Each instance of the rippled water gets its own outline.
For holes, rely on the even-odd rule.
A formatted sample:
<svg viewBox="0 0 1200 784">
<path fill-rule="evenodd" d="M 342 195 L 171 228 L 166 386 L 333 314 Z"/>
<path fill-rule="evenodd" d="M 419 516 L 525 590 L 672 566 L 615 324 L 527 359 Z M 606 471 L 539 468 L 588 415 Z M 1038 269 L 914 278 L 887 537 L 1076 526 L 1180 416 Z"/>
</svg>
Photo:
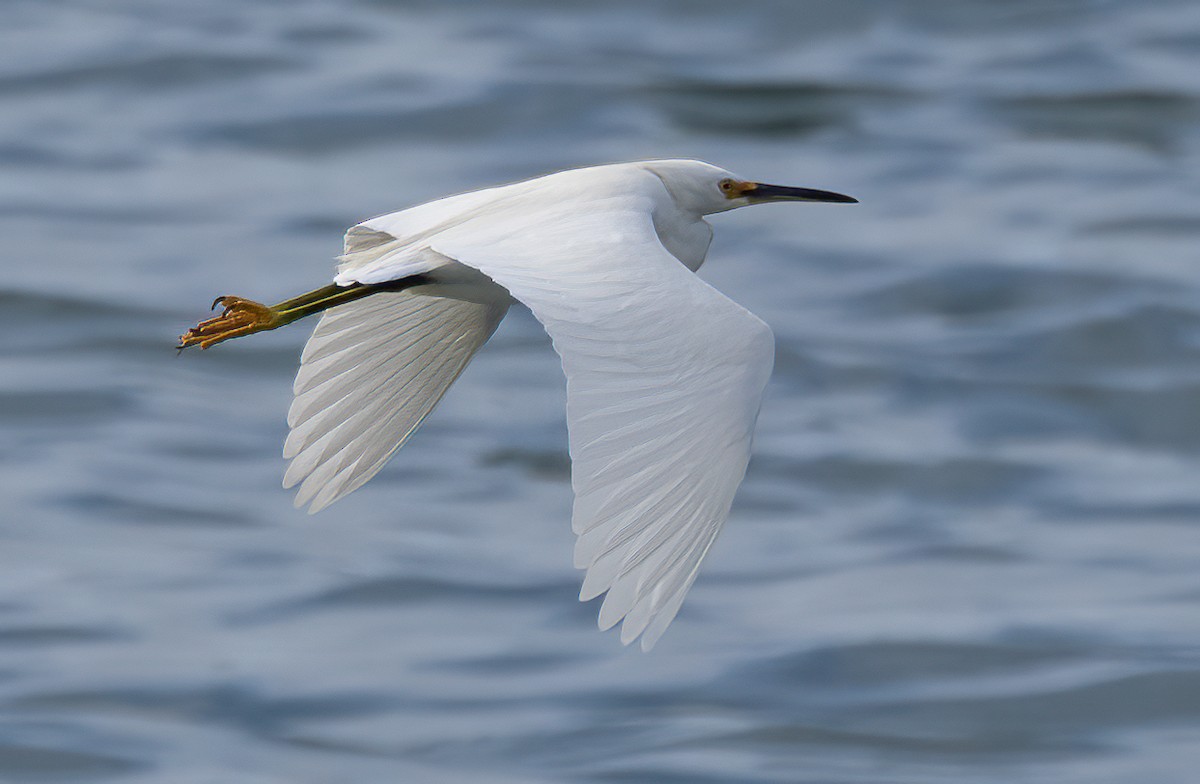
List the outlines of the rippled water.
<svg viewBox="0 0 1200 784">
<path fill-rule="evenodd" d="M 241 2 L 11 1 L 0 7 L 0 482 L 0 779 L 7 781 L 283 782 L 1195 782 L 1200 749 L 1200 11 L 1196 3 L 1061 0 L 830 2 Z M 861 198 L 858 208 L 776 205 L 721 216 L 705 277 L 772 323 L 778 339 L 778 366 L 761 418 L 755 459 L 731 520 L 674 627 L 650 656 L 595 631 L 596 606 L 576 603 L 561 373 L 547 340 L 527 312 L 514 313 L 411 444 L 365 489 L 313 519 L 296 512 L 280 485 L 284 416 L 304 326 L 176 358 L 172 340 L 222 292 L 274 300 L 326 283 L 345 225 L 435 196 L 578 164 L 657 156 L 698 156 L 758 179 L 836 189 Z"/>
</svg>

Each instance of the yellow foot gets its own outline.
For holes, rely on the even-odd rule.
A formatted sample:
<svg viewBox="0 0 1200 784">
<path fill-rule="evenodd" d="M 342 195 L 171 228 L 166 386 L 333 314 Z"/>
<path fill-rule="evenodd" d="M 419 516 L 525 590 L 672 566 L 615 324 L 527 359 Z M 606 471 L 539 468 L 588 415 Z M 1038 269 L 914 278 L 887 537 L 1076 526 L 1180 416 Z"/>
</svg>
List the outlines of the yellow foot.
<svg viewBox="0 0 1200 784">
<path fill-rule="evenodd" d="M 257 302 L 234 296 L 227 295 L 217 298 L 213 304 L 213 308 L 220 306 L 224 309 L 220 316 L 201 322 L 180 337 L 179 350 L 195 345 L 203 349 L 232 338 L 267 330 L 280 326 L 280 320 L 276 310 Z"/>
</svg>

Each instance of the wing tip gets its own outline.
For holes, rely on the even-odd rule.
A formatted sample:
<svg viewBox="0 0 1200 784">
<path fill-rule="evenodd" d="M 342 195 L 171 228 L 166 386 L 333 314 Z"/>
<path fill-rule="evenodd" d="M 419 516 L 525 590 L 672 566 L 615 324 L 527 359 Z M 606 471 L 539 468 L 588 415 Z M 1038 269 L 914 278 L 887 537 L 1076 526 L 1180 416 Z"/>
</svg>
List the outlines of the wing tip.
<svg viewBox="0 0 1200 784">
<path fill-rule="evenodd" d="M 644 653 L 650 652 L 673 621 L 678 611 L 678 607 L 665 619 L 659 617 L 665 607 L 654 608 L 644 613 L 638 613 L 636 618 L 632 617 L 638 605 L 636 604 L 620 613 L 606 613 L 603 606 L 597 616 L 597 626 L 600 631 L 608 631 L 620 623 L 621 627 L 619 639 L 622 646 L 627 647 L 638 640 L 640 649 Z M 610 588 L 605 588 L 589 595 L 581 588 L 579 602 L 590 601 L 607 592 Z"/>
</svg>

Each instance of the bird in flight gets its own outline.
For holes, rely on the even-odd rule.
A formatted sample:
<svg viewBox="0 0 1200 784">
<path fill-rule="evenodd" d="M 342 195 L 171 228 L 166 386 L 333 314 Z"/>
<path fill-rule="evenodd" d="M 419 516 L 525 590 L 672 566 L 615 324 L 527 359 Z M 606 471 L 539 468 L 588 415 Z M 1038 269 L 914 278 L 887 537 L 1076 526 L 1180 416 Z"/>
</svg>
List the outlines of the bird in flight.
<svg viewBox="0 0 1200 784">
<path fill-rule="evenodd" d="M 225 340 L 271 329 L 324 312 L 302 354 L 288 417 L 284 487 L 299 486 L 295 504 L 315 513 L 369 481 L 417 428 L 499 324 L 514 300 L 528 307 L 550 335 L 567 377 L 567 416 L 574 496 L 575 567 L 586 569 L 580 600 L 606 595 L 598 615 L 601 630 L 623 621 L 620 640 L 650 650 L 674 617 L 725 520 L 749 460 L 753 430 L 773 361 L 773 335 L 765 323 L 694 275 L 704 261 L 713 233 L 704 216 L 744 206 L 779 201 L 855 203 L 855 199 L 834 192 L 751 182 L 713 165 L 693 160 L 654 160 L 568 170 L 517 183 L 451 196 L 364 221 L 348 230 L 332 284 L 269 307 L 234 295 L 216 299 L 223 312 L 184 333 L 178 347 L 211 347 Z"/>
</svg>

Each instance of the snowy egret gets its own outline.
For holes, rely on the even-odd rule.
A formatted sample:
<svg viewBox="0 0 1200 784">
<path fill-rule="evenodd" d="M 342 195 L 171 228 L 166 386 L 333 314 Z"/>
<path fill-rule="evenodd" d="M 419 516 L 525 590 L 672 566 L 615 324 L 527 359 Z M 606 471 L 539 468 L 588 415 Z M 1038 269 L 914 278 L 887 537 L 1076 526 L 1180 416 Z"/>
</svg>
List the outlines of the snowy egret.
<svg viewBox="0 0 1200 784">
<path fill-rule="evenodd" d="M 514 299 L 526 305 L 546 329 L 561 360 L 567 381 L 567 417 L 574 494 L 575 566 L 586 569 L 580 600 L 607 593 L 598 617 L 603 630 L 622 620 L 621 641 L 627 644 L 641 635 L 644 651 L 652 647 L 676 614 L 728 512 L 747 468 L 754 425 L 773 362 L 773 335 L 766 324 L 693 274 L 704 262 L 713 232 L 703 216 L 772 200 L 855 203 L 840 193 L 749 182 L 715 166 L 694 160 L 656 160 L 569 170 L 509 185 L 456 195 L 365 221 L 348 230 L 333 284 L 270 307 L 238 297 L 217 298 L 224 311 L 181 336 L 180 347 L 209 346 L 325 311 L 303 351 L 287 423 L 285 488 L 300 484 L 295 504 L 316 512 L 367 482 L 411 435 L 499 324 Z"/>
</svg>

